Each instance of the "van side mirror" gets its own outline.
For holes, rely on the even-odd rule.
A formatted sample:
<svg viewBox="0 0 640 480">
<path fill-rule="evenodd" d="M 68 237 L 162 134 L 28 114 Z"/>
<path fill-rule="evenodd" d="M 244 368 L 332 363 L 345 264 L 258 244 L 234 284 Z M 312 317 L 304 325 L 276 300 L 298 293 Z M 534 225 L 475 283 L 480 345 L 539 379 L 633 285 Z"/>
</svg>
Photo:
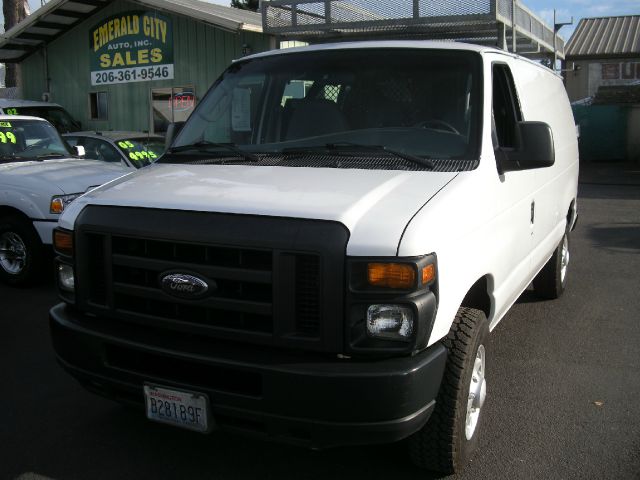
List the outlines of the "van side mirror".
<svg viewBox="0 0 640 480">
<path fill-rule="evenodd" d="M 552 129 L 547 123 L 534 121 L 523 121 L 517 123 L 517 133 L 519 148 L 515 149 L 500 149 L 502 153 L 499 164 L 502 173 L 509 171 L 515 171 L 547 167 L 552 166 L 555 162 L 555 153 Z"/>
<path fill-rule="evenodd" d="M 74 149 L 77 156 L 79 157 L 83 157 L 87 154 L 86 153 L 84 146 L 80 145 L 77 145 L 72 148 Z"/>
<path fill-rule="evenodd" d="M 171 145 L 184 126 L 185 122 L 178 122 L 170 123 L 167 129 L 165 140 L 165 150 L 168 150 Z"/>
</svg>

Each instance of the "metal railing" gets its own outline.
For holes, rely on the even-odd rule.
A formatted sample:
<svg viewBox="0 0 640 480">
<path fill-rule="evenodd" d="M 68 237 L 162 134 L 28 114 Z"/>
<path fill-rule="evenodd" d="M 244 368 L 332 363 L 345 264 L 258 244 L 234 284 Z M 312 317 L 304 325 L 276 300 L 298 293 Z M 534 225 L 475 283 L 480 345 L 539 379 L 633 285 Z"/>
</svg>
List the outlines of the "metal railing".
<svg viewBox="0 0 640 480">
<path fill-rule="evenodd" d="M 564 58 L 564 40 L 555 33 L 553 26 L 547 25 L 520 2 L 513 0 L 389 0 L 382 1 L 354 0 L 264 0 L 262 4 L 263 32 L 290 38 L 320 41 L 324 38 L 377 37 L 390 37 L 407 36 L 423 38 L 461 40 L 496 45 L 530 55 L 551 56 L 554 51 L 554 35 L 558 57 Z"/>
</svg>

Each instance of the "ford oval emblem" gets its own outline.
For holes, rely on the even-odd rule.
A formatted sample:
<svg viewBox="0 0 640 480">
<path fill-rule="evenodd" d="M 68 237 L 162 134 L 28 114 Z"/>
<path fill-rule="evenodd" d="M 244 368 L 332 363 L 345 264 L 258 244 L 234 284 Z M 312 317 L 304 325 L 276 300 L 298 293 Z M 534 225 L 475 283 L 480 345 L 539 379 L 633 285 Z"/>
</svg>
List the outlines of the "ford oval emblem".
<svg viewBox="0 0 640 480">
<path fill-rule="evenodd" d="M 160 281 L 162 290 L 166 293 L 175 297 L 187 299 L 194 299 L 202 297 L 206 292 L 210 290 L 210 285 L 202 279 L 194 275 L 183 273 L 170 273 L 168 274 L 161 275 Z M 216 288 L 215 281 L 211 286 L 215 289 Z"/>
</svg>

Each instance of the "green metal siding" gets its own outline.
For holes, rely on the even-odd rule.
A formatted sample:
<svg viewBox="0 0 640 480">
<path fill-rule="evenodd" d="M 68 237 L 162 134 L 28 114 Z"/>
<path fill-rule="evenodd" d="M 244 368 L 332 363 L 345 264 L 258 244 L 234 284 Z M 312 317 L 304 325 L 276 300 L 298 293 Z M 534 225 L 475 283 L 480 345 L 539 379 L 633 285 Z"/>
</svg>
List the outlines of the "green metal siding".
<svg viewBox="0 0 640 480">
<path fill-rule="evenodd" d="M 74 117 L 82 122 L 83 128 L 111 130 L 148 130 L 150 114 L 150 92 L 152 88 L 179 86 L 194 86 L 197 98 L 201 99 L 213 82 L 233 60 L 242 57 L 242 46 L 247 43 L 254 52 L 269 50 L 269 36 L 251 32 L 231 33 L 183 16 L 169 14 L 173 22 L 175 71 L 173 80 L 142 82 L 92 87 L 90 83 L 89 46 L 89 29 L 102 20 L 120 12 L 145 8 L 137 3 L 117 0 L 48 45 L 48 58 L 51 100 L 64 106 Z M 40 100 L 46 90 L 44 60 L 43 52 L 37 52 L 22 63 L 23 79 L 23 91 L 25 99 Z M 90 120 L 88 94 L 97 91 L 109 91 L 108 121 Z"/>
<path fill-rule="evenodd" d="M 22 76 L 22 90 L 26 99 L 42 101 L 42 93 L 45 92 L 45 71 L 43 67 L 44 63 L 44 55 L 42 50 L 35 53 L 21 63 Z"/>
<path fill-rule="evenodd" d="M 586 161 L 617 160 L 625 160 L 627 155 L 627 127 L 628 107 L 616 105 L 597 105 L 583 106 L 575 105 L 573 109 L 575 119 L 580 128 L 579 148 L 581 160 Z"/>
</svg>

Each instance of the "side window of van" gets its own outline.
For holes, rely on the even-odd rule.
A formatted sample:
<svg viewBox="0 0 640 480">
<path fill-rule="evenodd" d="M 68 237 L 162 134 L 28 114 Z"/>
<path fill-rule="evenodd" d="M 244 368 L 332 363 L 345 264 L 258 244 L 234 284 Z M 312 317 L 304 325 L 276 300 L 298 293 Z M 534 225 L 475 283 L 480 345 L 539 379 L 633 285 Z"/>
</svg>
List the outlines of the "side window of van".
<svg viewBox="0 0 640 480">
<path fill-rule="evenodd" d="M 522 116 L 517 97 L 514 81 L 508 66 L 504 64 L 493 64 L 493 135 L 494 139 L 497 143 L 494 147 L 517 148 L 516 126 L 517 122 L 522 121 Z"/>
</svg>

